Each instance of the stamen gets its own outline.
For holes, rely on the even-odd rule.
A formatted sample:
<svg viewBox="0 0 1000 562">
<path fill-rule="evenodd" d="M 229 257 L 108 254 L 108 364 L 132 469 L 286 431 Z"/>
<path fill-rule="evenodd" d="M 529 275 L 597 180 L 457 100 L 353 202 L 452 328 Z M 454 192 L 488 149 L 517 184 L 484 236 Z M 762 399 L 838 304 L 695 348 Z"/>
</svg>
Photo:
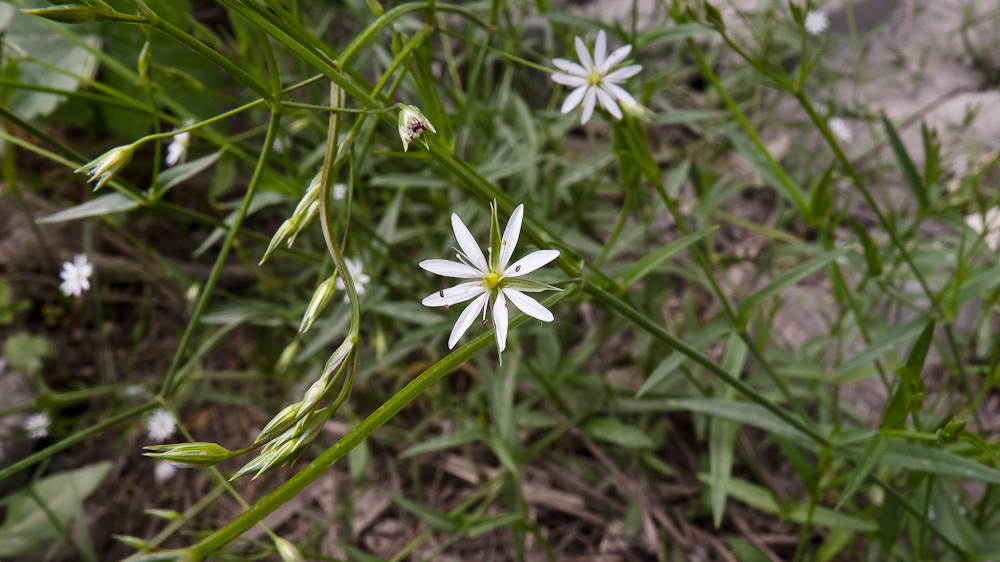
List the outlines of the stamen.
<svg viewBox="0 0 1000 562">
<path fill-rule="evenodd" d="M 444 291 L 442 290 L 440 291 L 439 292 L 439 296 L 442 298 L 444 298 Z"/>
<path fill-rule="evenodd" d="M 519 265 L 515 267 L 515 272 L 519 272 L 521 268 L 521 266 Z"/>
<path fill-rule="evenodd" d="M 505 308 L 509 307 L 509 302 L 505 302 Z"/>
<path fill-rule="evenodd" d="M 488 321 L 489 320 L 485 319 L 481 322 L 481 326 L 484 327 L 486 327 L 488 323 Z"/>
<path fill-rule="evenodd" d="M 447 309 L 450 309 L 450 306 L 447 304 L 446 304 L 443 306 Z"/>
<path fill-rule="evenodd" d="M 506 239 L 505 241 L 504 239 L 502 242 L 502 245 L 506 245 L 507 243 Z"/>
</svg>

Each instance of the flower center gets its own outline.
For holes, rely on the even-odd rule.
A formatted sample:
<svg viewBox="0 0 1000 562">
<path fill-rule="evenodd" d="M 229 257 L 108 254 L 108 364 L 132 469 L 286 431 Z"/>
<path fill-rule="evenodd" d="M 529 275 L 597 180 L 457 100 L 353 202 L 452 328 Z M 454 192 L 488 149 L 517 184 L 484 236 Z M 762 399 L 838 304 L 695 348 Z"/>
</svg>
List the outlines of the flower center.
<svg viewBox="0 0 1000 562">
<path fill-rule="evenodd" d="M 595 71 L 589 72 L 588 80 L 589 86 L 594 86 L 598 85 L 602 82 L 603 76 L 602 74 Z"/>
<path fill-rule="evenodd" d="M 495 289 L 500 281 L 500 277 L 496 272 L 491 272 L 485 276 L 484 280 L 490 290 Z"/>
</svg>

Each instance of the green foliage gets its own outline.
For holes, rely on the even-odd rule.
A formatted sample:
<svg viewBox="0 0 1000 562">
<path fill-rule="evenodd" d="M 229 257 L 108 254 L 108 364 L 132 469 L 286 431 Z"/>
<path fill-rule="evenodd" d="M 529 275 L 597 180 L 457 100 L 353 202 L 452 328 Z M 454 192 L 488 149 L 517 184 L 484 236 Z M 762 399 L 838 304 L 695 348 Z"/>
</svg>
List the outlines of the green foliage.
<svg viewBox="0 0 1000 562">
<path fill-rule="evenodd" d="M 25 332 L 19 332 L 9 337 L 4 344 L 4 353 L 14 370 L 33 375 L 41 371 L 43 359 L 51 355 L 53 351 L 51 344 L 47 339 L 41 336 L 34 336 Z"/>
</svg>

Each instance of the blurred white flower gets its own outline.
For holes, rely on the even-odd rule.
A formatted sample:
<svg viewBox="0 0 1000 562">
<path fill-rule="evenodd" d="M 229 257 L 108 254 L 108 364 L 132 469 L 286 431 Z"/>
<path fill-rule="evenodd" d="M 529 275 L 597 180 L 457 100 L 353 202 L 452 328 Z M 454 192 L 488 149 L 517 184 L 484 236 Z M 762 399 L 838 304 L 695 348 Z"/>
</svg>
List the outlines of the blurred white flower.
<svg viewBox="0 0 1000 562">
<path fill-rule="evenodd" d="M 813 10 L 808 13 L 805 20 L 805 28 L 808 33 L 812 35 L 819 35 L 827 30 L 829 23 L 827 16 L 822 10 Z"/>
<path fill-rule="evenodd" d="M 996 251 L 1000 248 L 1000 207 L 994 207 L 985 212 L 985 218 L 982 214 L 976 213 L 968 216 L 964 219 L 968 227 L 982 235 L 985 243 L 991 250 Z"/>
<path fill-rule="evenodd" d="M 170 437 L 174 434 L 176 427 L 176 420 L 172 414 L 166 410 L 161 408 L 156 410 L 147 418 L 146 427 L 151 439 L 157 442 L 162 442 Z"/>
<path fill-rule="evenodd" d="M 851 131 L 844 120 L 837 117 L 833 117 L 828 120 L 828 126 L 835 137 L 842 142 L 846 143 L 850 143 L 853 139 Z"/>
<path fill-rule="evenodd" d="M 173 166 L 181 162 L 185 159 L 186 154 L 190 141 L 190 132 L 182 132 L 174 135 L 170 144 L 167 148 L 167 152 L 165 160 L 168 166 Z"/>
<path fill-rule="evenodd" d="M 165 461 L 159 461 L 155 467 L 154 476 L 157 483 L 162 483 L 173 478 L 177 471 L 176 467 Z"/>
<path fill-rule="evenodd" d="M 563 72 L 552 74 L 552 81 L 574 88 L 563 103 L 561 110 L 563 114 L 570 112 L 582 103 L 583 110 L 581 124 L 587 123 L 592 115 L 597 102 L 617 120 L 623 117 L 618 101 L 627 107 L 641 107 L 631 95 L 618 85 L 636 74 L 642 69 L 642 65 L 631 65 L 609 72 L 615 66 L 624 61 L 632 49 L 632 45 L 624 45 L 607 56 L 607 41 L 605 32 L 601 30 L 595 43 L 593 57 L 582 39 L 578 35 L 575 39 L 575 49 L 581 64 L 564 59 L 553 59 L 553 64 Z"/>
<path fill-rule="evenodd" d="M 64 262 L 63 269 L 59 274 L 63 281 L 60 285 L 61 292 L 66 296 L 77 296 L 81 295 L 83 291 L 89 290 L 90 286 L 89 278 L 93 272 L 93 266 L 87 259 L 86 255 L 82 254 L 77 254 L 72 262 Z"/>
<path fill-rule="evenodd" d="M 40 412 L 29 417 L 24 423 L 23 428 L 27 431 L 30 438 L 37 439 L 46 437 L 48 434 L 48 429 L 51 424 L 51 418 L 45 413 Z"/>
<path fill-rule="evenodd" d="M 365 284 L 372 282 L 370 276 L 363 273 L 363 265 L 360 259 L 353 259 L 347 258 L 345 261 L 348 271 L 352 278 L 357 294 L 361 295 L 366 293 Z M 338 277 L 336 281 L 336 289 L 346 291 L 346 286 L 341 277 Z M 345 293 L 344 302 L 350 302 L 348 297 Z"/>
<path fill-rule="evenodd" d="M 346 184 L 340 183 L 335 183 L 333 186 L 333 198 L 338 201 L 344 199 L 347 193 L 348 188 Z"/>
<path fill-rule="evenodd" d="M 409 143 L 420 137 L 425 130 L 436 133 L 434 127 L 416 106 L 408 105 L 403 105 L 398 117 L 398 131 L 404 147 L 404 153 L 408 150 Z"/>
<path fill-rule="evenodd" d="M 466 226 L 456 213 L 451 216 L 453 229 L 461 250 L 456 250 L 459 262 L 439 259 L 421 261 L 419 267 L 441 276 L 470 280 L 453 287 L 433 293 L 421 301 L 426 306 L 448 308 L 452 305 L 475 299 L 460 315 L 451 333 L 448 344 L 452 349 L 482 311 L 482 326 L 487 324 L 487 310 L 491 308 L 498 351 L 502 352 L 505 348 L 508 328 L 508 300 L 524 313 L 541 321 L 549 322 L 553 320 L 553 314 L 535 300 L 523 293 L 561 289 L 520 277 L 547 264 L 559 256 L 559 250 L 538 250 L 508 266 L 518 240 L 523 218 L 523 203 L 514 210 L 501 237 L 496 217 L 496 208 L 494 202 L 491 240 L 495 240 L 496 247 L 490 248 L 488 261 Z"/>
</svg>

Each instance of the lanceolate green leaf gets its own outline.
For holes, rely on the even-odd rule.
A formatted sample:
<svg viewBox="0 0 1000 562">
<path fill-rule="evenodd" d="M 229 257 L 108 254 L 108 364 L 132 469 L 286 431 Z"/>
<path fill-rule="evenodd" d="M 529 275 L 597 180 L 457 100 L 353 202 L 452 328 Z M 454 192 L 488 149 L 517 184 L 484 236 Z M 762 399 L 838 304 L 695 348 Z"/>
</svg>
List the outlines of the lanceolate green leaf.
<svg viewBox="0 0 1000 562">
<path fill-rule="evenodd" d="M 753 312 L 767 300 L 781 291 L 798 283 L 807 277 L 819 271 L 839 257 L 845 255 L 847 249 L 840 249 L 827 252 L 805 263 L 797 265 L 773 280 L 760 290 L 749 297 L 740 304 L 738 314 L 741 324 L 745 325 Z"/>
<path fill-rule="evenodd" d="M 39 223 L 55 223 L 97 216 L 101 216 L 112 213 L 129 211 L 140 207 L 141 203 L 117 192 L 99 196 L 87 202 L 36 220 Z"/>
<path fill-rule="evenodd" d="M 684 250 L 691 245 L 715 231 L 718 227 L 714 226 L 698 232 L 683 236 L 660 248 L 655 249 L 627 267 L 620 275 L 620 284 L 622 288 L 627 288 L 650 273 L 667 260 Z"/>
<path fill-rule="evenodd" d="M 868 475 L 879 462 L 888 449 L 888 441 L 882 434 L 877 432 L 870 441 L 860 461 L 852 473 L 851 478 L 846 487 L 837 505 L 837 510 L 850 498 L 851 498 L 864 481 Z"/>
<path fill-rule="evenodd" d="M 905 147 L 899 137 L 895 128 L 884 113 L 881 117 L 891 147 L 898 164 L 905 178 L 916 198 L 922 210 L 926 210 L 930 205 L 930 201 L 927 193 L 927 189 Z"/>
<path fill-rule="evenodd" d="M 877 338 L 873 338 L 872 342 L 862 351 L 840 365 L 833 375 L 836 378 L 844 375 L 855 369 L 872 365 L 874 361 L 881 358 L 904 343 L 911 341 L 927 324 L 927 318 L 918 318 L 913 320 L 888 331 Z"/>
</svg>

